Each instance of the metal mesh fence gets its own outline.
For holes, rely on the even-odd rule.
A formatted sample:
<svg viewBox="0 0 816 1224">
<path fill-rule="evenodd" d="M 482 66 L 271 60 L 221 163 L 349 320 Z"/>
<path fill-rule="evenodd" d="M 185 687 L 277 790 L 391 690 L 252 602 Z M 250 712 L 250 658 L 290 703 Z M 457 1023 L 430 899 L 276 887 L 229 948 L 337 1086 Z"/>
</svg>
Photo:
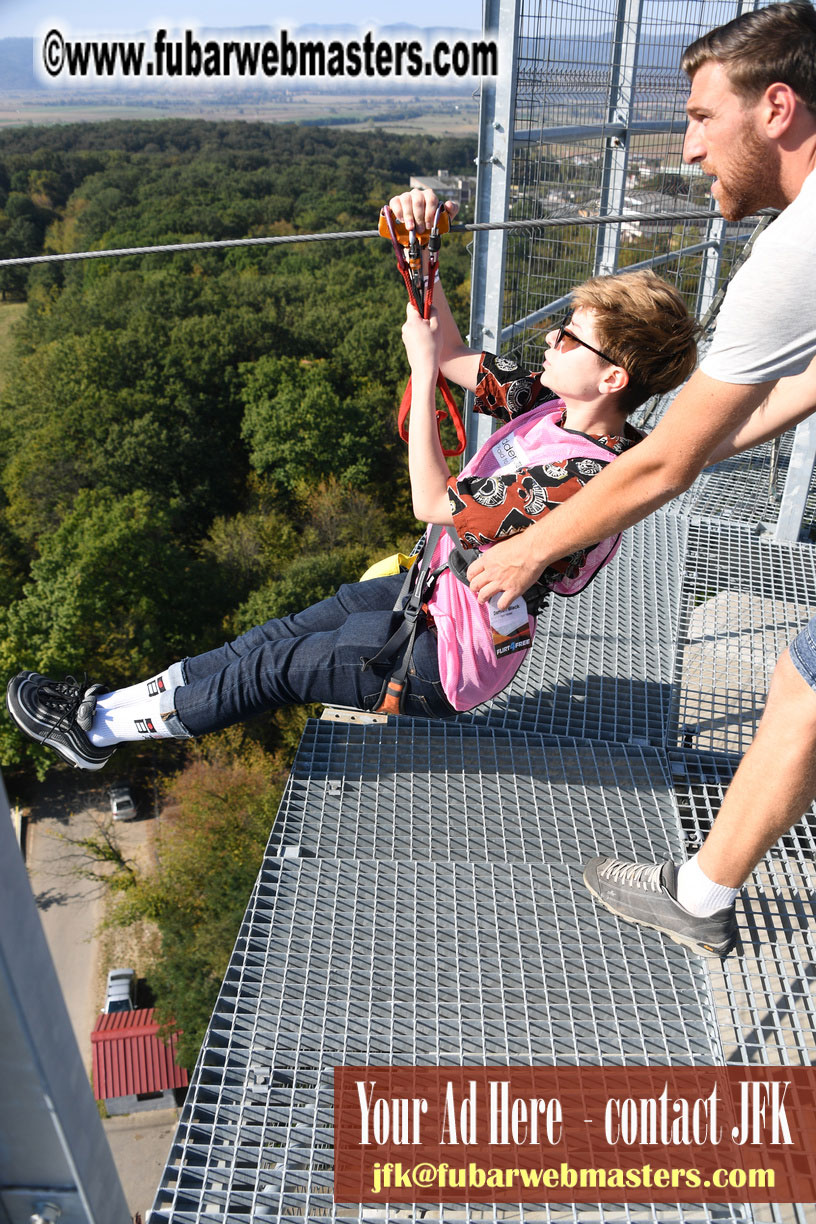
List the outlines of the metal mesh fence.
<svg viewBox="0 0 816 1224">
<path fill-rule="evenodd" d="M 795 432 L 790 431 L 779 438 L 732 457 L 704 470 L 691 487 L 667 505 L 666 509 L 669 513 L 695 518 L 705 517 L 748 524 L 771 534 L 775 529 L 786 484 Z M 672 401 L 673 395 L 649 402 L 631 417 L 635 423 L 648 429 L 654 428 Z M 812 543 L 816 537 L 816 483 L 812 479 L 804 510 L 799 538 Z"/>
<path fill-rule="evenodd" d="M 705 309 L 754 226 L 750 221 L 730 226 L 712 215 L 711 221 L 649 221 L 654 214 L 709 206 L 708 179 L 681 159 L 688 82 L 679 66 L 682 49 L 707 29 L 733 18 L 742 7 L 730 0 L 678 0 L 669 6 L 660 0 L 635 0 L 623 5 L 607 0 L 579 4 L 569 0 L 526 0 L 520 11 L 512 171 L 509 192 L 509 214 L 513 219 L 627 213 L 626 222 L 513 235 L 508 239 L 504 304 L 505 337 L 532 367 L 539 364 L 544 353 L 543 328 L 564 309 L 570 288 L 593 274 L 649 264 L 678 286 L 699 315 Z"/>
</svg>

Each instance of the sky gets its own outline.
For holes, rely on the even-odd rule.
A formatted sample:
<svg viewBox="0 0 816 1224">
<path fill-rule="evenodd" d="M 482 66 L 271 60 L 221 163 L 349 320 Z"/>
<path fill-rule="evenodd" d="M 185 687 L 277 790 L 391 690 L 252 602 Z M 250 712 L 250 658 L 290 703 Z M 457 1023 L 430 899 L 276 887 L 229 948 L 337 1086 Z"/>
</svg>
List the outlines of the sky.
<svg viewBox="0 0 816 1224">
<path fill-rule="evenodd" d="M 376 0 L 345 0 L 341 6 L 334 0 L 242 0 L 144 0 L 137 6 L 130 0 L 0 0 L 0 38 L 33 36 L 54 27 L 65 33 L 139 32 L 160 26 L 186 28 L 238 28 L 246 26 L 285 26 L 292 28 L 307 23 L 365 25 L 411 24 L 420 27 L 448 27 L 479 30 L 481 26 L 481 0 L 446 0 L 443 6 L 437 0 L 414 0 L 410 6 L 388 5 Z"/>
</svg>

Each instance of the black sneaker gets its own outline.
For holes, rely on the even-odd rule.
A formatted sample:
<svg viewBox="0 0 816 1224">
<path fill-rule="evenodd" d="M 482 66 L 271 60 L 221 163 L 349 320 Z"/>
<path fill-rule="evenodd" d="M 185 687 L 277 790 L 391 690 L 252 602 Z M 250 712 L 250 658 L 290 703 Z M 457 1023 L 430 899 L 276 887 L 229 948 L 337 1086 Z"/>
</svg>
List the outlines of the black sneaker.
<svg viewBox="0 0 816 1224">
<path fill-rule="evenodd" d="M 584 869 L 584 880 L 589 891 L 611 912 L 626 921 L 635 922 L 668 935 L 673 940 L 703 955 L 727 956 L 738 939 L 734 904 L 707 917 L 697 917 L 681 906 L 676 899 L 677 871 L 673 862 L 645 864 L 605 857 L 590 859 Z"/>
<path fill-rule="evenodd" d="M 103 767 L 114 751 L 115 747 L 98 748 L 91 743 L 87 733 L 91 727 L 98 696 L 107 691 L 102 684 L 87 685 L 87 680 L 81 683 L 70 676 L 59 682 L 33 672 L 20 672 L 7 686 L 6 703 L 10 716 L 18 727 L 33 740 L 51 748 L 72 765 L 88 770 L 97 770 Z"/>
</svg>

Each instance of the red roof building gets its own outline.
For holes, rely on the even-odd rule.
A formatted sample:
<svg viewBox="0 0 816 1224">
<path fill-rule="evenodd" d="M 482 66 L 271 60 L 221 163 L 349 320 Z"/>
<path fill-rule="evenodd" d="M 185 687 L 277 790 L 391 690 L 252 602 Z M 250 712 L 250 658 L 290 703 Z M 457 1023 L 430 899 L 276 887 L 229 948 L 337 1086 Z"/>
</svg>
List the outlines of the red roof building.
<svg viewBox="0 0 816 1224">
<path fill-rule="evenodd" d="M 149 1100 L 161 1105 L 160 1095 L 188 1086 L 188 1071 L 175 1063 L 176 1034 L 164 1041 L 158 1037 L 159 1023 L 154 1018 L 154 1008 L 100 1015 L 91 1036 L 93 1059 L 93 1082 L 96 1099 L 108 1102 L 113 1099 L 127 1097 L 136 1102 Z"/>
</svg>

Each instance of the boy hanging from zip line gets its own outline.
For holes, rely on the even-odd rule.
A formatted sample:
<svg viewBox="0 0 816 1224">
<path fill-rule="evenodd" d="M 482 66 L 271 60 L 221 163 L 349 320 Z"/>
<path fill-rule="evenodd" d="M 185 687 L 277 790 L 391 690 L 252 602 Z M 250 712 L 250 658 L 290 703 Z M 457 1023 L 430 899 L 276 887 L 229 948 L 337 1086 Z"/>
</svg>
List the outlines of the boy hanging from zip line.
<svg viewBox="0 0 816 1224">
<path fill-rule="evenodd" d="M 525 370 L 512 358 L 482 354 L 465 347 L 439 284 L 431 319 L 424 321 L 410 302 L 402 335 L 412 374 L 408 469 L 416 518 L 453 530 L 435 534 L 409 573 L 425 585 L 412 593 L 416 622 L 411 658 L 394 659 L 383 647 L 401 626 L 404 576 L 397 574 L 342 586 L 334 596 L 293 615 L 270 621 L 211 651 L 172 663 L 165 671 L 126 688 L 111 691 L 103 684 L 22 671 L 7 684 L 7 709 L 23 733 L 81 769 L 99 770 L 123 741 L 197 737 L 283 706 L 313 702 L 372 710 L 379 707 L 398 662 L 402 662 L 401 714 L 445 719 L 489 700 L 512 682 L 535 633 L 535 614 L 547 592 L 577 593 L 616 551 L 618 536 L 553 563 L 540 577 L 535 593 L 499 613 L 496 600 L 482 605 L 466 583 L 446 564 L 456 546 L 479 549 L 523 530 L 563 503 L 614 459 L 643 438 L 626 417 L 649 397 L 677 387 L 692 373 L 696 360 L 696 326 L 677 291 L 650 270 L 589 280 L 574 291 L 572 315 L 547 333 L 548 351 L 541 372 Z M 457 476 L 451 476 L 437 430 L 435 394 L 438 371 L 475 394 L 475 408 L 504 423 Z M 430 228 L 436 203 L 432 194 L 415 190 L 390 201 L 396 220 L 414 222 L 418 233 Z M 452 218 L 458 206 L 445 205 Z"/>
</svg>

